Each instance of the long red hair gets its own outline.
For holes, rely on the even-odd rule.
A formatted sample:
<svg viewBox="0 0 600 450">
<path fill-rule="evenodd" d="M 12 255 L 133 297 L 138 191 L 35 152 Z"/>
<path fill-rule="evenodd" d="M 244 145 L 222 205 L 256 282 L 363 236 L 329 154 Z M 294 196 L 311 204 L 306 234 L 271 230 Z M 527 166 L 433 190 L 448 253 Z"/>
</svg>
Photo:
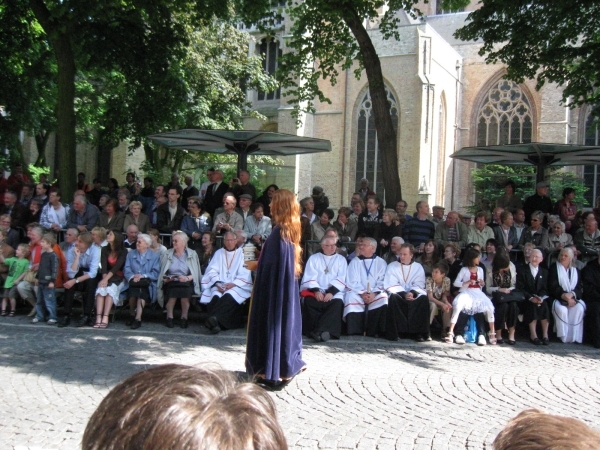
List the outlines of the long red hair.
<svg viewBox="0 0 600 450">
<path fill-rule="evenodd" d="M 300 206 L 295 196 L 291 191 L 284 189 L 278 189 L 273 195 L 270 207 L 271 213 L 271 217 L 275 224 L 279 226 L 281 230 L 281 235 L 283 239 L 293 244 L 295 248 L 295 269 L 296 275 L 300 275 L 302 271 L 302 249 L 300 245 L 301 233 Z"/>
</svg>

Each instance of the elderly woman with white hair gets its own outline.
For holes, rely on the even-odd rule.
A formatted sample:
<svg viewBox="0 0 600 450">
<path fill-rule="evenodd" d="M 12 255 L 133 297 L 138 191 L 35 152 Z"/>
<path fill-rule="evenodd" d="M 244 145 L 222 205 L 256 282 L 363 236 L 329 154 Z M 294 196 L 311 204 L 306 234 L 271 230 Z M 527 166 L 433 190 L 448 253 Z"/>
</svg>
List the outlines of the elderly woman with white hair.
<svg viewBox="0 0 600 450">
<path fill-rule="evenodd" d="M 530 342 L 535 345 L 549 345 L 549 338 L 548 333 L 550 312 L 548 292 L 547 288 L 548 278 L 548 271 L 540 265 L 543 260 L 543 255 L 540 249 L 532 249 L 529 256 L 529 260 L 526 265 L 521 266 L 517 274 L 516 289 L 524 295 L 524 302 L 520 305 L 524 315 L 524 321 L 528 324 L 530 333 Z M 537 334 L 537 323 L 541 322 L 542 336 L 541 340 Z"/>
<path fill-rule="evenodd" d="M 553 224 L 549 230 L 549 238 L 550 250 L 560 250 L 569 246 L 573 244 L 573 239 L 571 235 L 567 233 L 566 234 L 565 223 L 559 220 Z"/>
<path fill-rule="evenodd" d="M 161 256 L 161 270 L 157 286 L 158 291 L 157 296 L 159 305 L 164 306 L 164 297 L 168 299 L 166 305 L 167 314 L 166 325 L 169 329 L 174 327 L 173 312 L 177 298 L 181 299 L 181 328 L 188 328 L 188 313 L 191 299 L 193 295 L 200 295 L 200 265 L 196 251 L 187 247 L 189 236 L 183 231 L 174 231 L 172 238 L 173 247 Z"/>
<path fill-rule="evenodd" d="M 129 284 L 130 319 L 125 323 L 133 329 L 140 328 L 143 309 L 147 301 L 152 302 L 156 297 L 157 282 L 160 271 L 160 266 L 159 255 L 155 252 L 148 250 L 152 243 L 151 237 L 147 234 L 142 233 L 137 236 L 136 249 L 132 250 L 128 253 L 124 269 L 124 275 Z"/>
<path fill-rule="evenodd" d="M 586 308 L 585 302 L 581 300 L 582 292 L 582 284 L 581 275 L 578 269 L 573 265 L 574 255 L 571 248 L 563 248 L 559 254 L 558 261 L 549 267 L 548 284 L 548 292 L 550 297 L 554 299 L 552 310 L 554 317 L 557 336 L 561 339 L 563 343 L 569 343 L 573 342 L 582 343 L 583 339 L 583 330 L 584 326 L 583 321 Z"/>
</svg>

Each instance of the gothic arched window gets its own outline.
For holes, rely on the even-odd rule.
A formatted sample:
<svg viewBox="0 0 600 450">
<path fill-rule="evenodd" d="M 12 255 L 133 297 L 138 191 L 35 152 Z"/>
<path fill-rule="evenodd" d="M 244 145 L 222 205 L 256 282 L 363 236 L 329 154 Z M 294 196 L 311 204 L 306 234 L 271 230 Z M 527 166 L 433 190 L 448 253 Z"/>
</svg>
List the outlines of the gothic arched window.
<svg viewBox="0 0 600 450">
<path fill-rule="evenodd" d="M 376 192 L 381 199 L 384 195 L 384 186 L 382 173 L 381 158 L 378 149 L 377 135 L 374 117 L 372 111 L 372 102 L 368 89 L 360 105 L 358 113 L 358 126 L 355 183 L 356 188 L 360 187 L 360 180 L 364 178 L 368 179 L 372 190 Z M 387 86 L 385 88 L 387 99 L 389 103 L 393 126 L 397 137 L 399 119 L 397 102 Z"/>
<path fill-rule="evenodd" d="M 278 59 L 281 59 L 282 51 L 280 48 L 279 42 L 273 38 L 268 40 L 263 38 L 258 48 L 259 54 L 261 55 L 263 63 L 263 68 L 268 75 L 274 76 L 278 65 Z M 277 88 L 277 90 L 267 93 L 260 91 L 258 93 L 258 101 L 280 99 L 280 88 Z"/>
<path fill-rule="evenodd" d="M 477 116 L 477 146 L 528 143 L 532 140 L 533 123 L 530 103 L 520 87 L 512 81 L 500 80 L 487 94 Z"/>
</svg>

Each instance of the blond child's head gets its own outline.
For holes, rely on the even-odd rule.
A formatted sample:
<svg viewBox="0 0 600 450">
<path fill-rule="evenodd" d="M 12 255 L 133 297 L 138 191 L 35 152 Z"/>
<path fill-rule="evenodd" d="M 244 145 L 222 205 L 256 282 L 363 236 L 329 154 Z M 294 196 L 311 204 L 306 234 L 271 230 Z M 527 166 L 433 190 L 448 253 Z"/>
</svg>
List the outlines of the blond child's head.
<svg viewBox="0 0 600 450">
<path fill-rule="evenodd" d="M 29 245 L 27 244 L 19 244 L 16 250 L 15 255 L 16 253 L 17 258 L 21 259 L 28 258 L 30 254 Z"/>
</svg>

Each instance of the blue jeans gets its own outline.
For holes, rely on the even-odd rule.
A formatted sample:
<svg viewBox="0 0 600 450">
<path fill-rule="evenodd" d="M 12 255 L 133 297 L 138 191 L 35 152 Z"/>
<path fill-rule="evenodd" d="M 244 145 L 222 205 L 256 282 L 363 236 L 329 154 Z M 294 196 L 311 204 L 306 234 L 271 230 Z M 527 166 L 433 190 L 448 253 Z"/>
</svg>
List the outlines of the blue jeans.
<svg viewBox="0 0 600 450">
<path fill-rule="evenodd" d="M 37 292 L 36 317 L 39 321 L 43 321 L 45 317 L 45 311 L 48 310 L 49 319 L 57 320 L 57 310 L 55 292 L 55 288 L 49 288 L 39 284 Z"/>
</svg>

